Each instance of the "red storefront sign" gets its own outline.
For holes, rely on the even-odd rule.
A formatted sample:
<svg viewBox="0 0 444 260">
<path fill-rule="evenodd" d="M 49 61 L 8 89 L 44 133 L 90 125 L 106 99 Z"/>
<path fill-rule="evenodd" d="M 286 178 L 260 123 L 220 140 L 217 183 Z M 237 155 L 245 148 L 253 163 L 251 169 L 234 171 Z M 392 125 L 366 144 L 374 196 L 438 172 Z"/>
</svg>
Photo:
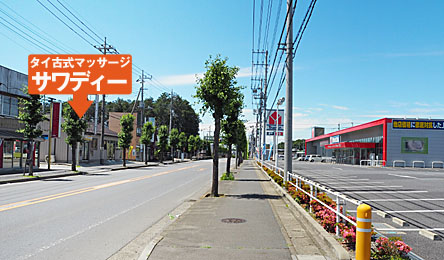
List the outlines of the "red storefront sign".
<svg viewBox="0 0 444 260">
<path fill-rule="evenodd" d="M 61 114 L 62 110 L 61 107 L 61 103 L 56 102 L 58 103 L 52 103 L 53 108 L 52 117 L 52 129 L 51 133 L 52 133 L 51 137 L 56 138 L 60 137 L 61 123 Z"/>
<path fill-rule="evenodd" d="M 376 147 L 376 143 L 369 143 L 351 142 L 341 142 L 343 143 L 338 143 L 325 145 L 325 148 L 328 149 L 332 149 L 349 148 L 374 148 Z"/>
</svg>

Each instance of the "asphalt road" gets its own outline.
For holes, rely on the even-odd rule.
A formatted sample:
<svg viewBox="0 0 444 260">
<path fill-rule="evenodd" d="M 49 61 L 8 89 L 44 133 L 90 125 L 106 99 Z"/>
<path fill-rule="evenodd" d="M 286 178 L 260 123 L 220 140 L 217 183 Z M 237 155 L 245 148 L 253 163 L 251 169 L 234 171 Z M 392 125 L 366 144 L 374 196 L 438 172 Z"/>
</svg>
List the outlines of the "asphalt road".
<svg viewBox="0 0 444 260">
<path fill-rule="evenodd" d="M 302 162 L 293 161 L 293 172 L 311 179 L 353 198 L 364 202 L 372 206 L 374 212 L 380 210 L 389 214 L 393 218 L 383 218 L 373 213 L 373 223 L 380 232 L 389 236 L 400 236 L 412 247 L 414 252 L 425 259 L 442 259 L 444 254 L 444 241 L 433 241 L 419 234 L 419 230 L 428 230 L 444 238 L 444 169 L 397 168 L 363 167 L 339 164 Z M 393 221 L 394 216 L 406 222 L 409 226 L 401 226 Z M 347 210 L 352 214 L 356 212 L 356 206 L 347 204 Z"/>
<path fill-rule="evenodd" d="M 180 164 L 107 172 L 95 175 L 77 176 L 24 183 L 0 185 L 0 259 L 105 259 L 109 257 L 184 201 L 203 195 L 210 187 L 212 161 L 207 160 Z M 221 159 L 220 166 L 222 172 L 225 159 Z"/>
</svg>

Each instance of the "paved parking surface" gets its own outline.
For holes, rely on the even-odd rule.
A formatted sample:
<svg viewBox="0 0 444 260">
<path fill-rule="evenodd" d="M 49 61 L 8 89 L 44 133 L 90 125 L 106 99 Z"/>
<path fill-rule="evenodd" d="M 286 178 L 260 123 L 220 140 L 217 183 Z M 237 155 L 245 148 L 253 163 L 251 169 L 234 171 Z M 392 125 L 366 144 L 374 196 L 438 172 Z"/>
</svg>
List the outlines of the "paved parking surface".
<svg viewBox="0 0 444 260">
<path fill-rule="evenodd" d="M 441 259 L 444 254 L 444 207 L 444 169 L 397 168 L 363 167 L 339 164 L 321 163 L 316 163 L 293 161 L 293 172 L 325 185 L 350 197 L 371 205 L 373 209 L 373 223 L 377 230 L 389 236 L 401 236 L 407 243 L 413 247 L 413 251 L 425 259 Z M 356 206 L 347 204 L 347 210 L 353 215 L 356 211 Z M 434 235 L 439 241 L 434 241 L 429 238 Z M 380 214 L 374 214 L 379 210 Z"/>
</svg>

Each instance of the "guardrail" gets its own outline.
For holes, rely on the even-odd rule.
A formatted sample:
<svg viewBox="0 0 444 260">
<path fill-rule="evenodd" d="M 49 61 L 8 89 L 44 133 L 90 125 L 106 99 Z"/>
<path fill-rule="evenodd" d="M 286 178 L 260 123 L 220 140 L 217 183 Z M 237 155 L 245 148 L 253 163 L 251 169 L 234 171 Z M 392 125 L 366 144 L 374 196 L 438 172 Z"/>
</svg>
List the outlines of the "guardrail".
<svg viewBox="0 0 444 260">
<path fill-rule="evenodd" d="M 347 201 L 357 206 L 363 203 L 362 202 L 348 197 L 345 195 L 331 189 L 325 186 L 301 176 L 294 173 L 288 173 L 289 177 L 295 179 L 296 183 L 289 181 L 289 183 L 297 189 L 301 191 L 305 194 L 310 197 L 310 201 L 315 200 L 322 205 L 336 214 L 336 224 L 341 223 L 341 218 L 346 221 L 350 223 L 356 227 L 357 223 L 353 221 L 346 216 L 346 211 Z M 337 205 L 335 209 L 329 206 L 317 198 L 317 189 L 323 191 L 336 197 L 335 201 Z M 265 162 L 262 164 L 269 168 L 274 170 L 279 176 L 283 178 L 284 177 L 277 172 L 281 172 L 285 171 L 281 168 L 276 168 L 275 166 Z M 310 187 L 310 192 L 305 191 L 301 186 L 302 182 L 307 183 Z M 336 225 L 336 236 L 339 236 L 339 227 L 340 226 Z M 310 203 L 310 212 L 312 212 L 312 208 Z M 340 210 L 340 206 L 342 206 L 342 213 Z M 339 200 L 342 199 L 342 201 Z"/>
<path fill-rule="evenodd" d="M 434 168 L 434 164 L 441 164 L 441 168 L 444 168 L 444 162 L 442 161 L 432 161 L 432 168 Z"/>
<path fill-rule="evenodd" d="M 414 161 L 411 163 L 413 163 L 412 167 L 415 168 L 415 163 L 422 163 L 423 167 L 421 168 L 425 168 L 425 162 L 423 161 Z"/>
<path fill-rule="evenodd" d="M 370 250 L 370 231 L 375 231 L 378 237 L 383 236 L 377 230 L 372 228 L 368 229 L 371 224 L 371 219 L 367 219 L 360 218 L 359 213 L 360 212 L 359 205 L 365 205 L 361 201 L 350 198 L 339 192 L 333 190 L 309 179 L 294 173 L 288 173 L 288 175 L 296 180 L 296 183 L 288 182 L 294 187 L 310 197 L 310 201 L 315 200 L 322 205 L 336 214 L 336 236 L 339 236 L 339 230 L 338 223 L 340 223 L 340 218 L 350 223 L 356 227 L 356 256 L 363 254 L 369 254 Z M 336 196 L 336 209 L 329 206 L 317 198 L 317 189 Z M 350 220 L 346 214 L 346 203 L 347 201 L 357 206 L 357 222 Z M 260 165 L 264 165 L 271 169 L 282 178 L 284 177 L 280 173 L 285 171 L 283 169 L 264 162 Z M 410 251 L 407 255 L 411 260 L 425 260 Z M 301 187 L 302 181 L 310 185 L 310 192 L 306 191 Z M 405 168 L 405 161 L 401 160 L 395 160 L 394 163 L 399 162 L 403 162 Z M 436 163 L 440 163 L 444 166 L 444 161 L 433 161 Z M 367 229 L 362 228 L 363 224 L 368 224 Z M 385 160 L 374 160 L 378 162 L 385 162 Z M 368 238 L 364 239 L 361 238 L 364 234 Z M 342 212 L 340 212 L 340 206 L 343 206 Z M 310 213 L 312 212 L 311 203 L 310 205 Z M 360 235 L 360 237 L 361 242 L 357 240 Z M 358 228 L 358 224 L 362 226 Z M 368 259 L 366 255 L 364 259 Z M 342 201 L 339 200 L 341 197 Z"/>
<path fill-rule="evenodd" d="M 367 162 L 369 163 L 365 165 L 367 166 L 371 166 L 370 162 L 371 164 L 371 160 L 360 160 L 360 167 L 364 166 L 362 164 L 363 162 Z"/>
<path fill-rule="evenodd" d="M 405 167 L 406 163 L 404 160 L 394 160 L 393 163 L 393 167 L 395 167 L 396 163 L 403 163 L 403 167 Z"/>
</svg>

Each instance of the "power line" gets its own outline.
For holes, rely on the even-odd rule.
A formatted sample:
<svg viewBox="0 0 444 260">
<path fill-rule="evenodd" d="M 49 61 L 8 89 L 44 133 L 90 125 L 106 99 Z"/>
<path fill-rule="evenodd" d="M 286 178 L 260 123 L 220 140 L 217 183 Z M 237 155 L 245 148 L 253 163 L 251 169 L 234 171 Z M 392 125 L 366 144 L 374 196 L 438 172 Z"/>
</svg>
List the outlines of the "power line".
<svg viewBox="0 0 444 260">
<path fill-rule="evenodd" d="M 82 21 L 72 12 L 62 3 L 58 0 L 56 1 L 66 10 L 75 18 L 91 32 L 99 39 L 102 39 L 102 37 L 101 37 L 95 32 L 91 29 Z"/>
<path fill-rule="evenodd" d="M 48 2 L 58 11 L 66 18 L 78 28 L 87 35 L 94 41 L 96 41 L 96 43 L 101 43 L 98 40 L 93 37 L 82 28 L 70 18 L 62 11 L 55 5 L 50 1 L 52 0 L 47 0 L 47 2 Z"/>
<path fill-rule="evenodd" d="M 51 48 L 47 46 L 25 32 L 18 28 L 14 25 L 9 22 L 2 17 L 0 17 L 3 20 L 12 26 L 14 28 L 12 28 L 0 21 L 0 25 L 1 24 L 24 39 L 34 45 L 41 49 L 45 52 L 50 53 L 57 53 L 57 51 L 55 51 Z M 41 46 L 37 44 L 34 42 L 35 40 L 37 42 L 46 47 L 47 48 L 44 48 Z M 23 35 L 16 31 L 16 30 L 21 32 L 27 36 L 27 37 L 23 36 Z M 29 38 L 34 40 L 33 42 Z"/>
<path fill-rule="evenodd" d="M 43 39 L 49 43 L 52 43 L 53 46 L 57 46 L 60 49 L 64 51 L 69 50 L 68 52 L 72 52 L 72 53 L 77 52 L 79 51 L 73 51 L 73 49 L 69 47 L 65 44 L 57 39 L 53 37 L 45 31 L 40 28 L 33 23 L 31 22 L 6 4 L 4 2 L 0 1 L 0 3 L 6 7 L 6 8 L 17 16 L 19 17 L 30 26 L 36 29 L 39 33 L 33 30 L 35 35 L 37 35 Z M 21 24 L 23 27 L 27 27 L 21 23 L 16 19 L 5 13 L 5 10 L 4 12 L 5 14 L 17 23 Z M 45 35 L 49 39 L 44 39 L 45 38 L 41 35 Z M 56 44 L 56 43 L 60 44 L 63 48 L 62 48 Z M 29 27 L 28 30 L 32 30 Z"/>
<path fill-rule="evenodd" d="M 75 30 L 64 21 L 52 11 L 45 5 L 39 0 L 35 0 L 42 6 L 55 17 L 60 21 L 72 31 L 80 37 L 86 42 L 92 46 L 94 46 L 94 44 L 89 41 Z"/>
</svg>

